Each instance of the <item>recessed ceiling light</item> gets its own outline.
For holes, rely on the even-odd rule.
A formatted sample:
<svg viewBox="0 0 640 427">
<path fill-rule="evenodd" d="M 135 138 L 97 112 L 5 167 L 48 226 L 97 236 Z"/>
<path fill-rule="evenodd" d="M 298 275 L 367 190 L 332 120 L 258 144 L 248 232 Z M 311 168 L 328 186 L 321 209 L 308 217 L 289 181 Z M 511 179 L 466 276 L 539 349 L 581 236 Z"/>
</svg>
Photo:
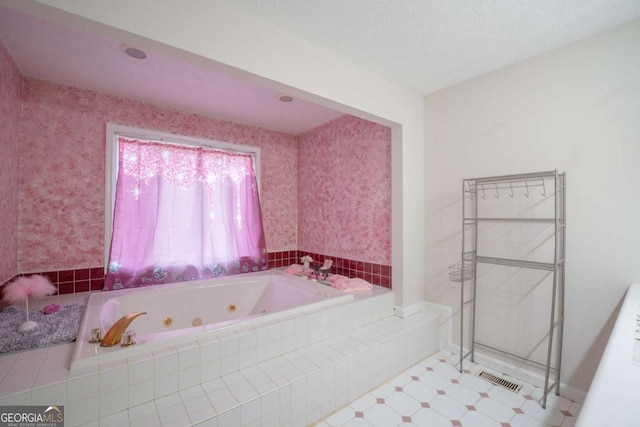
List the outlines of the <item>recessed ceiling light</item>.
<svg viewBox="0 0 640 427">
<path fill-rule="evenodd" d="M 293 98 L 290 96 L 283 95 L 285 96 L 280 96 L 279 99 L 282 102 L 288 103 L 293 101 Z"/>
<path fill-rule="evenodd" d="M 120 50 L 129 56 L 135 59 L 139 59 L 141 60 L 147 58 L 147 54 L 145 52 L 138 48 L 137 48 L 124 43 L 120 45 Z"/>
</svg>

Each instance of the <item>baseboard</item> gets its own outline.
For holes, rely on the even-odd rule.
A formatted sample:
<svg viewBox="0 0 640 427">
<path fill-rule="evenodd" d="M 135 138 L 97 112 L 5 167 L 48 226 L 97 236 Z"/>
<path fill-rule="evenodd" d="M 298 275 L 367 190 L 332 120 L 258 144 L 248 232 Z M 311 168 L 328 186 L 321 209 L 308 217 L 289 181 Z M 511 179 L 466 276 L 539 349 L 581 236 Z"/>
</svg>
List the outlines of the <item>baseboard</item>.
<svg viewBox="0 0 640 427">
<path fill-rule="evenodd" d="M 428 304 L 424 301 L 419 302 L 408 307 L 404 307 L 394 306 L 394 315 L 399 316 L 397 317 L 405 318 L 417 313 L 425 310 Z"/>
<path fill-rule="evenodd" d="M 513 364 L 508 361 L 486 354 L 480 351 L 476 351 L 475 356 L 475 363 L 498 372 L 508 375 L 513 378 L 541 388 L 544 388 L 544 374 L 542 369 L 524 362 L 520 365 Z M 586 391 L 577 388 L 560 382 L 560 395 L 568 399 L 579 403 L 583 403 L 586 397 Z M 454 353 L 459 354 L 460 348 L 455 349 Z M 469 349 L 463 349 L 465 355 Z M 554 379 L 550 378 L 550 384 Z"/>
</svg>

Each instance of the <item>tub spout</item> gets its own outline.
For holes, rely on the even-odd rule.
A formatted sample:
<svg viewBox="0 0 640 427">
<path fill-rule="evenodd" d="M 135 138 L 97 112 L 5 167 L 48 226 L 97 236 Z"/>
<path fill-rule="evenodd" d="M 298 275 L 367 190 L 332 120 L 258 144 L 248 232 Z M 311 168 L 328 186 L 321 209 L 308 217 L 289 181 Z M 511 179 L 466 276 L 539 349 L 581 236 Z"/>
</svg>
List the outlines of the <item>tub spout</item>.
<svg viewBox="0 0 640 427">
<path fill-rule="evenodd" d="M 100 344 L 101 347 L 110 347 L 120 343 L 122 335 L 126 330 L 132 321 L 136 318 L 141 315 L 146 315 L 148 312 L 135 312 L 126 315 L 122 317 L 113 324 L 104 336 Z"/>
</svg>

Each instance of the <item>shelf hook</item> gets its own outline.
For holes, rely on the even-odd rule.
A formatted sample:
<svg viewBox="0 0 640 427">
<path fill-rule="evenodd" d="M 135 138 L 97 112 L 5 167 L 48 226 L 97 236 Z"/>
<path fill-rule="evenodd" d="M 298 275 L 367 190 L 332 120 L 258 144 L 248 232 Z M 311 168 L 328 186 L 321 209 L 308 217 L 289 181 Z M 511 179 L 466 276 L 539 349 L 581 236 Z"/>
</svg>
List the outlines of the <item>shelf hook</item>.
<svg viewBox="0 0 640 427">
<path fill-rule="evenodd" d="M 485 189 L 483 184 L 481 184 L 482 192 L 481 198 L 484 199 L 486 198 Z"/>
<path fill-rule="evenodd" d="M 541 179 L 542 183 L 543 190 L 542 195 L 544 197 L 546 197 L 546 189 L 545 185 L 544 178 Z"/>
<path fill-rule="evenodd" d="M 473 191 L 471 187 L 471 185 L 469 181 L 465 181 L 465 186 L 468 187 L 468 190 L 464 190 L 467 192 L 467 197 L 471 200 L 473 200 Z"/>
<path fill-rule="evenodd" d="M 528 199 L 529 195 L 528 181 L 525 181 L 526 191 L 525 195 Z"/>
<path fill-rule="evenodd" d="M 496 196 L 495 196 L 498 200 L 500 196 L 499 194 L 499 190 L 496 182 L 495 184 L 496 192 Z"/>
<path fill-rule="evenodd" d="M 514 193 L 513 189 L 512 182 L 510 182 L 510 187 L 511 191 L 510 196 L 512 198 L 514 198 Z"/>
</svg>

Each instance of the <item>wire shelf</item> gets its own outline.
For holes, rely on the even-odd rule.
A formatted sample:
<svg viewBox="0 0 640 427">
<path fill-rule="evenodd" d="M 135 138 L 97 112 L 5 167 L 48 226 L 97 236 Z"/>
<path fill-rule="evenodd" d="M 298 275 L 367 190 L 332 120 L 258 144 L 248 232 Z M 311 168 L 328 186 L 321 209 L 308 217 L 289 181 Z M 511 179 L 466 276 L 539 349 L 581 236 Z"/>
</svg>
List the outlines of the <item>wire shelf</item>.
<svg viewBox="0 0 640 427">
<path fill-rule="evenodd" d="M 449 266 L 449 275 L 450 281 L 458 282 L 462 282 L 464 280 L 470 280 L 473 276 L 474 272 L 472 264 L 465 264 L 463 269 L 461 264 L 460 263 L 453 265 Z"/>
</svg>

